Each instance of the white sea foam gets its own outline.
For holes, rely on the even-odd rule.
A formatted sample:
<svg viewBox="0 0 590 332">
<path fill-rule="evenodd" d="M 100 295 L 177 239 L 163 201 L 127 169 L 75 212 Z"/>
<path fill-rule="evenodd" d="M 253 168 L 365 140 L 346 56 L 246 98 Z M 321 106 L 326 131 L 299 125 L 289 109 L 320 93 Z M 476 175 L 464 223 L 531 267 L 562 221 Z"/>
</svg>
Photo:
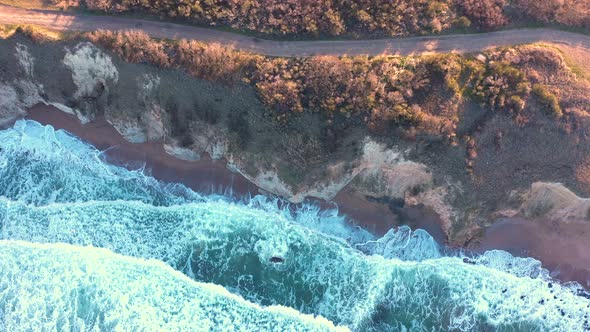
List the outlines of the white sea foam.
<svg viewBox="0 0 590 332">
<path fill-rule="evenodd" d="M 289 306 L 306 313 L 319 314 L 335 322 L 358 330 L 369 329 L 381 314 L 388 318 L 380 322 L 396 329 L 412 321 L 420 323 L 423 328 L 439 326 L 443 329 L 458 329 L 466 331 L 488 327 L 514 328 L 527 325 L 549 331 L 563 325 L 582 330 L 590 302 L 566 287 L 537 278 L 501 271 L 508 263 L 507 255 L 489 255 L 482 259 L 487 264 L 466 264 L 461 257 L 445 257 L 415 261 L 404 261 L 376 256 L 364 256 L 344 242 L 306 229 L 285 219 L 279 214 L 258 210 L 227 202 L 206 202 L 167 207 L 156 207 L 142 203 L 125 201 L 74 203 L 57 203 L 42 207 L 36 207 L 17 202 L 2 200 L 0 216 L 2 223 L 2 238 L 26 240 L 36 242 L 60 242 L 101 247 L 129 256 L 158 259 L 198 280 L 220 284 L 249 299 L 266 305 L 277 304 Z M 271 257 L 279 257 L 281 262 L 272 261 Z"/>
<path fill-rule="evenodd" d="M 0 330 L 7 331 L 224 331 L 345 331 L 343 327 L 337 328 L 325 318 L 303 315 L 292 309 L 278 306 L 264 308 L 248 302 L 216 285 L 196 282 L 158 261 L 138 259 L 121 256 L 104 249 L 89 247 L 78 247 L 62 244 L 36 244 L 18 241 L 0 241 Z"/>
<path fill-rule="evenodd" d="M 407 226 L 402 226 L 390 230 L 381 238 L 375 241 L 368 241 L 364 243 L 356 245 L 356 248 L 365 253 L 371 255 L 377 254 L 387 258 L 397 258 L 402 260 L 421 261 L 427 259 L 442 257 L 439 246 L 432 236 L 422 229 L 418 229 L 413 231 Z"/>
<path fill-rule="evenodd" d="M 254 209 L 247 206 L 221 201 L 193 203 L 167 207 L 157 207 L 139 202 L 123 201 L 72 203 L 54 203 L 40 208 L 0 198 L 0 238 L 45 243 L 61 242 L 107 248 L 122 255 L 160 260 L 198 280 L 219 284 L 229 288 L 249 299 L 265 305 L 278 304 L 290 306 L 306 313 L 322 314 L 355 325 L 367 317 L 390 272 L 366 261 L 343 240 L 313 232 L 292 222 L 279 213 Z M 279 257 L 283 262 L 273 262 L 272 257 Z"/>
<path fill-rule="evenodd" d="M 102 162 L 100 151 L 74 137 L 62 130 L 55 130 L 50 126 L 43 126 L 34 121 L 20 120 L 11 129 L 0 131 L 0 196 L 37 205 L 43 205 L 56 202 L 80 202 L 96 200 L 120 200 L 139 201 L 158 206 L 167 206 L 194 202 L 215 201 L 227 199 L 219 196 L 203 196 L 180 184 L 172 184 L 164 183 L 144 174 L 142 170 L 132 171 Z M 276 212 L 293 222 L 302 224 L 312 229 L 349 240 L 354 243 L 365 242 L 373 237 L 363 230 L 348 226 L 344 217 L 338 215 L 338 210 L 320 211 L 319 207 L 310 204 L 288 205 L 279 200 L 262 196 L 257 196 L 248 200 L 247 205 L 254 209 Z"/>
<path fill-rule="evenodd" d="M 170 205 L 205 199 L 200 195 L 179 184 L 165 184 L 145 175 L 140 171 L 130 171 L 101 162 L 101 152 L 61 130 L 56 131 L 50 126 L 43 126 L 34 121 L 18 120 L 12 129 L 0 131 L 0 195 L 38 205 L 56 202 L 72 202 L 94 200 L 112 200 L 116 199 L 137 200 L 156 205 Z"/>
</svg>

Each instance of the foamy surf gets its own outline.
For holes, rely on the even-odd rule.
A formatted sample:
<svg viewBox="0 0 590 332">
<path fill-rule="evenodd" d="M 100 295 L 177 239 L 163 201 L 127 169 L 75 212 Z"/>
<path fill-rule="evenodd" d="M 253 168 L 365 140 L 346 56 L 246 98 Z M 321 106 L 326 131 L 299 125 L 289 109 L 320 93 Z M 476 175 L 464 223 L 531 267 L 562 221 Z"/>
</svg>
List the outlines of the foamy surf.
<svg viewBox="0 0 590 332">
<path fill-rule="evenodd" d="M 324 318 L 301 314 L 290 308 L 275 306 L 265 308 L 247 301 L 216 285 L 196 282 L 158 261 L 132 258 L 115 254 L 105 249 L 57 244 L 36 244 L 18 241 L 0 241 L 0 330 L 5 331 L 346 331 L 344 327 L 336 327 Z"/>
<path fill-rule="evenodd" d="M 122 255 L 160 260 L 196 280 L 221 285 L 251 301 L 266 305 L 278 304 L 294 308 L 304 313 L 321 315 L 335 322 L 358 330 L 394 328 L 416 324 L 415 328 L 431 328 L 468 330 L 490 328 L 520 329 L 524 327 L 551 330 L 565 325 L 581 330 L 587 317 L 589 301 L 579 296 L 571 289 L 537 276 L 532 279 L 530 266 L 525 264 L 516 270 L 519 260 L 509 255 L 488 254 L 474 260 L 477 264 L 467 264 L 461 257 L 443 257 L 418 261 L 403 261 L 395 258 L 387 259 L 377 255 L 365 256 L 342 240 L 310 230 L 283 218 L 280 214 L 257 210 L 227 202 L 206 202 L 167 207 L 156 207 L 144 203 L 124 201 L 74 203 L 55 203 L 41 208 L 18 202 L 2 200 L 0 206 L 2 238 L 43 243 L 66 243 L 107 248 Z"/>
</svg>

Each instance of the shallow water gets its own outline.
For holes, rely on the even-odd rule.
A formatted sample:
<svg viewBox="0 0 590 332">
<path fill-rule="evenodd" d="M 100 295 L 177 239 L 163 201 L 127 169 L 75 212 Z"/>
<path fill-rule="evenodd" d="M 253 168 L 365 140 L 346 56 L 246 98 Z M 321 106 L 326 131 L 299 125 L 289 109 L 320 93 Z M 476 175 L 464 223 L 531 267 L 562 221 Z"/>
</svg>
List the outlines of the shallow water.
<svg viewBox="0 0 590 332">
<path fill-rule="evenodd" d="M 203 326 L 217 323 L 206 319 L 224 307 L 236 308 L 222 318 L 224 323 L 247 329 L 259 323 L 263 330 L 283 330 L 277 325 L 260 323 L 279 320 L 299 331 L 298 323 L 311 329 L 330 328 L 324 320 L 314 321 L 290 310 L 286 317 L 271 314 L 257 306 L 279 305 L 292 308 L 304 314 L 321 315 L 335 324 L 359 331 L 409 330 L 414 331 L 580 331 L 589 328 L 590 299 L 578 295 L 577 285 L 562 285 L 550 279 L 537 260 L 516 258 L 502 251 L 491 251 L 477 257 L 448 256 L 424 230 L 394 229 L 380 239 L 348 225 L 335 211 L 322 211 L 311 205 L 285 207 L 275 200 L 262 197 L 237 202 L 220 196 L 203 196 L 180 185 L 161 183 L 139 171 L 130 171 L 103 163 L 100 152 L 63 132 L 28 121 L 19 121 L 14 128 L 0 133 L 0 252 L 5 258 L 0 265 L 1 274 L 18 278 L 19 282 L 0 285 L 0 328 L 9 324 L 16 329 L 27 329 L 30 319 L 16 319 L 18 311 L 24 309 L 33 317 L 46 317 L 55 324 L 75 315 L 78 326 L 125 330 L 132 326 L 141 326 L 141 312 L 154 312 L 155 323 L 146 320 L 146 329 L 156 326 L 174 330 L 203 318 Z M 106 288 L 93 288 L 90 284 L 104 282 L 119 273 L 118 286 L 134 292 L 134 301 L 127 302 L 126 311 L 118 310 L 115 304 L 122 295 Z M 185 299 L 187 287 L 194 289 L 208 285 L 219 299 L 215 304 L 199 305 Z M 98 289 L 72 308 L 72 293 L 79 292 L 81 279 L 85 288 Z M 38 294 L 29 290 L 39 283 L 47 287 L 61 275 L 68 281 Z M 158 270 L 144 274 L 145 283 L 137 283 L 129 269 Z M 107 325 L 96 324 L 103 311 L 117 316 Z M 184 284 L 158 281 L 179 278 L 184 275 Z M 102 270 L 105 260 L 121 262 Z M 27 293 L 27 302 L 16 297 L 23 292 Z M 93 279 L 97 269 L 101 269 L 100 278 Z M 68 260 L 67 256 L 78 257 L 84 261 Z M 193 297 L 209 297 L 197 291 Z M 177 315 L 194 311 L 200 314 Z M 37 303 L 49 303 L 50 309 Z"/>
</svg>

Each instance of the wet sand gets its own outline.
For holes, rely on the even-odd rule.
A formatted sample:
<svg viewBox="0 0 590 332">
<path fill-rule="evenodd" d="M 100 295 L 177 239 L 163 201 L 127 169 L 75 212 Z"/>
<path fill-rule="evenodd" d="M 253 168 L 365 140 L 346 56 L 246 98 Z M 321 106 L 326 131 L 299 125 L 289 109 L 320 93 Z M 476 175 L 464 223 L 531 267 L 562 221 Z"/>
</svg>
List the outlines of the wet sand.
<svg viewBox="0 0 590 332">
<path fill-rule="evenodd" d="M 44 105 L 37 105 L 30 109 L 27 118 L 59 129 L 63 129 L 104 151 L 107 161 L 133 169 L 144 165 L 149 174 L 162 181 L 183 183 L 195 191 L 206 193 L 218 193 L 229 194 L 238 198 L 258 193 L 258 188 L 242 176 L 227 169 L 225 160 L 213 160 L 207 156 L 198 161 L 183 161 L 167 154 L 160 143 L 146 143 L 136 144 L 127 142 L 104 118 L 100 117 L 87 124 L 81 124 L 76 117 L 62 112 L 53 107 Z M 576 281 L 590 289 L 590 226 L 590 222 L 582 222 L 558 224 L 545 221 L 536 221 L 514 218 L 499 220 L 488 228 L 477 246 L 470 248 L 478 252 L 493 249 L 505 250 L 516 256 L 531 257 L 541 260 L 544 266 L 550 270 L 555 277 L 563 281 Z M 358 225 L 379 236 L 384 234 L 390 229 L 401 224 L 408 224 L 412 229 L 420 228 L 425 229 L 440 243 L 446 243 L 446 237 L 440 225 L 440 220 L 436 214 L 420 206 L 403 207 L 390 203 L 371 201 L 362 196 L 342 190 L 331 203 L 315 199 L 311 201 L 326 209 L 338 206 L 339 212 L 347 216 L 353 224 Z"/>
<path fill-rule="evenodd" d="M 236 197 L 257 192 L 257 188 L 239 173 L 233 173 L 227 169 L 225 160 L 214 160 L 204 155 L 200 161 L 185 161 L 174 157 L 166 153 L 161 143 L 147 143 L 135 144 L 127 141 L 101 116 L 89 123 L 82 125 L 76 117 L 58 110 L 53 107 L 40 104 L 29 109 L 27 118 L 45 125 L 51 125 L 56 129 L 63 129 L 78 137 L 84 141 L 93 145 L 98 149 L 105 152 L 106 160 L 112 163 L 134 169 L 145 165 L 147 173 L 162 181 L 169 182 L 180 182 L 194 190 L 205 193 L 218 193 L 230 191 Z"/>
<path fill-rule="evenodd" d="M 354 220 L 361 226 L 374 234 L 383 235 L 392 228 L 401 225 L 407 225 L 414 229 L 420 228 L 426 230 L 439 244 L 447 244 L 447 237 L 441 225 L 442 222 L 437 214 L 427 209 L 423 206 L 396 206 L 392 203 L 386 204 L 386 203 L 369 200 L 362 196 L 348 191 L 344 189 L 335 196 L 334 201 L 338 206 L 340 211 Z"/>
<path fill-rule="evenodd" d="M 543 262 L 543 266 L 550 271 L 553 277 L 563 281 L 576 281 L 586 288 L 590 290 L 590 222 L 585 221 L 558 222 L 546 220 L 530 220 L 522 218 L 504 218 L 496 221 L 487 230 L 476 250 L 481 251 L 493 249 L 499 249 L 507 251 L 516 256 L 537 258 Z"/>
</svg>

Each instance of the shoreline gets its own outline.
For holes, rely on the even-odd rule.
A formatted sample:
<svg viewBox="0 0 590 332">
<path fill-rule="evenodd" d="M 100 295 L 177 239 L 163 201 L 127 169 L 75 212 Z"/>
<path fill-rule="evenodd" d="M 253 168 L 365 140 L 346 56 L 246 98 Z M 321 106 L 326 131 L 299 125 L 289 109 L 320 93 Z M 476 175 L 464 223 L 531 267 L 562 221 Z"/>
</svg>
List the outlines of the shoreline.
<svg viewBox="0 0 590 332">
<path fill-rule="evenodd" d="M 474 251 L 481 252 L 488 250 L 500 249 L 508 252 L 515 256 L 530 257 L 540 260 L 544 268 L 548 269 L 552 277 L 563 282 L 576 281 L 587 290 L 590 290 L 590 241 L 590 222 L 559 222 L 543 219 L 532 220 L 519 217 L 500 218 L 487 228 L 483 237 Z"/>
<path fill-rule="evenodd" d="M 131 143 L 124 139 L 104 118 L 100 117 L 86 124 L 82 124 L 75 116 L 63 112 L 51 106 L 39 104 L 29 109 L 26 118 L 67 131 L 104 152 L 107 161 L 120 166 L 136 169 L 143 164 L 150 175 L 161 181 L 181 183 L 198 192 L 207 194 L 216 193 L 229 195 L 238 198 L 259 193 L 259 188 L 242 176 L 227 169 L 225 159 L 215 160 L 203 155 L 199 161 L 184 161 L 166 153 L 162 144 L 157 142 L 141 143 Z M 543 220 L 531 220 L 516 217 L 499 219 L 487 228 L 477 244 L 463 249 L 477 253 L 493 249 L 504 250 L 516 256 L 538 259 L 553 277 L 563 282 L 576 281 L 586 288 L 590 289 L 590 256 L 584 254 L 590 251 L 590 243 L 585 237 L 590 238 L 590 223 L 570 222 L 557 223 Z M 343 190 L 331 202 L 309 198 L 308 202 L 318 205 L 322 209 L 333 209 L 335 204 L 338 208 L 338 213 L 345 216 L 348 222 L 354 226 L 359 226 L 379 237 L 383 235 L 391 228 L 402 225 L 409 225 L 412 229 L 423 228 L 441 245 L 446 245 L 446 235 L 442 229 L 438 215 L 420 206 L 395 207 L 390 204 L 369 200 L 356 194 Z"/>
<path fill-rule="evenodd" d="M 104 152 L 107 161 L 116 165 L 134 169 L 145 165 L 148 174 L 161 181 L 168 182 L 181 183 L 195 191 L 206 194 L 223 194 L 238 198 L 262 193 L 259 188 L 240 174 L 227 168 L 225 159 L 214 160 L 206 154 L 196 161 L 187 161 L 179 159 L 167 153 L 160 142 L 138 143 L 130 143 L 110 124 L 101 116 L 86 124 L 82 124 L 75 116 L 61 111 L 51 105 L 38 104 L 29 109 L 26 119 L 34 120 L 44 125 L 52 125 L 56 130 L 63 129 Z M 369 201 L 364 198 L 343 190 L 331 201 L 309 198 L 305 201 L 317 205 L 323 210 L 334 208 L 335 203 L 340 214 L 345 215 L 354 226 L 359 226 L 380 237 L 400 222 L 399 217 L 385 204 Z M 446 238 L 439 221 L 428 212 L 423 212 L 417 207 L 397 208 L 413 228 L 424 228 L 440 243 L 446 243 Z"/>
</svg>

